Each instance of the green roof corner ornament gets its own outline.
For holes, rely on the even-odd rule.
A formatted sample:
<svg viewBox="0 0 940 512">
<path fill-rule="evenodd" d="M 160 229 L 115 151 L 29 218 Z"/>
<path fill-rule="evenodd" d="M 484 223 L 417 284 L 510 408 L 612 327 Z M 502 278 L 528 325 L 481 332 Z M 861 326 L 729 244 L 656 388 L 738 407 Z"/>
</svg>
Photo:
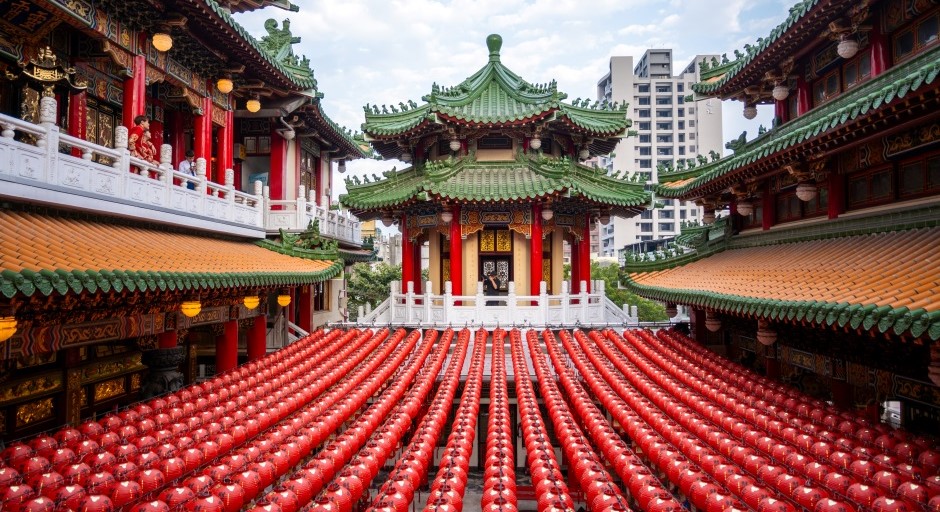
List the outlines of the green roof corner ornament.
<svg viewBox="0 0 940 512">
<path fill-rule="evenodd" d="M 490 34 L 486 39 L 486 43 L 489 50 L 489 60 L 492 62 L 500 62 L 500 50 L 503 42 L 502 37 L 498 34 Z"/>
<path fill-rule="evenodd" d="M 312 78 L 312 72 L 309 59 L 304 55 L 300 60 L 293 52 L 292 45 L 300 43 L 302 39 L 298 36 L 293 36 L 290 30 L 290 19 L 283 20 L 282 28 L 278 29 L 278 22 L 274 18 L 266 20 L 264 27 L 268 34 L 262 37 L 260 43 L 263 49 L 274 59 L 287 67 L 296 74 Z"/>
<path fill-rule="evenodd" d="M 747 131 L 744 131 L 739 137 L 730 141 L 725 144 L 726 149 L 728 149 L 736 153 L 740 149 L 746 144 Z"/>
</svg>

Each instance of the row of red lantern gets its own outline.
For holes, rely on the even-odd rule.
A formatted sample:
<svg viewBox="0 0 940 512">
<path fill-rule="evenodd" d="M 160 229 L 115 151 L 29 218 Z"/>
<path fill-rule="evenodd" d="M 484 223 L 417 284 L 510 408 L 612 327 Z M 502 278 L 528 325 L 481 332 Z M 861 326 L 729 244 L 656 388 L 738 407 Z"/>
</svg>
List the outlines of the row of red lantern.
<svg viewBox="0 0 940 512">
<path fill-rule="evenodd" d="M 755 454 L 725 432 L 740 432 L 749 429 L 742 419 L 689 393 L 682 393 L 679 385 L 668 377 L 668 372 L 654 366 L 649 359 L 640 358 L 638 352 L 645 348 L 631 333 L 625 333 L 625 338 L 631 342 L 629 347 L 610 331 L 608 336 L 627 357 L 661 388 L 678 397 L 716 423 L 719 427 L 710 426 L 707 421 L 694 421 L 696 433 L 713 448 L 732 456 L 733 460 L 769 487 L 775 488 L 785 496 L 804 507 L 811 507 L 830 497 L 827 492 L 808 483 L 805 468 L 806 458 L 797 453 L 796 449 L 784 440 L 768 437 L 765 432 L 753 430 L 754 436 L 745 438 L 755 443 L 750 448 L 757 448 L 766 453 L 767 457 Z M 861 500 L 849 494 L 849 499 L 862 506 L 871 505 L 871 501 Z M 791 467 L 777 466 L 773 462 L 782 463 L 786 461 L 792 461 Z M 678 408 L 670 406 L 668 411 L 675 415 Z M 714 400 L 713 392 L 706 390 L 707 395 Z M 676 419 L 688 421 L 688 415 Z M 789 458 L 795 454 L 798 458 Z"/>
<path fill-rule="evenodd" d="M 565 366 L 561 353 L 556 344 L 547 343 L 549 355 L 561 383 L 570 398 L 570 403 L 576 404 L 575 410 L 588 433 L 625 484 L 630 483 L 637 470 L 650 474 L 638 458 L 620 437 L 583 387 L 576 381 L 573 371 Z M 683 510 L 681 505 L 658 480 L 650 475 L 649 479 L 636 479 L 628 488 L 631 496 L 642 510 L 660 512 L 679 512 Z M 609 385 L 605 388 L 598 385 L 601 380 L 600 373 L 593 368 L 580 350 L 575 350 L 568 332 L 563 330 L 559 334 L 566 352 L 572 360 L 578 364 L 577 368 L 596 396 L 610 395 Z M 582 331 L 575 331 L 575 337 L 584 336 Z"/>
<path fill-rule="evenodd" d="M 481 500 L 481 510 L 488 512 L 504 511 L 509 512 L 517 510 L 517 498 L 515 476 L 515 447 L 512 436 L 513 426 L 510 422 L 509 400 L 506 383 L 505 354 L 504 350 L 506 334 L 505 330 L 498 328 L 492 332 L 491 371 L 488 419 L 484 457 L 484 464 L 483 494 Z"/>
<path fill-rule="evenodd" d="M 481 328 L 476 331 L 474 341 L 474 350 L 472 355 L 464 388 L 450 434 L 432 486 L 440 488 L 449 480 L 456 479 L 459 486 L 466 488 L 469 468 L 469 462 L 473 449 L 480 405 L 480 399 L 488 334 L 486 330 Z M 405 478 L 393 482 L 394 498 L 398 503 L 407 497 L 410 502 L 413 489 L 419 486 L 413 484 L 415 478 L 422 480 L 426 466 L 419 466 L 422 472 L 409 476 L 407 467 L 415 463 L 405 459 L 403 471 Z M 444 509 L 449 508 L 446 503 L 428 503 L 425 510 Z M 397 498 L 397 494 L 404 494 L 403 498 Z"/>
<path fill-rule="evenodd" d="M 906 502 L 896 502 L 901 499 L 912 504 L 908 508 L 916 509 L 929 498 L 940 494 L 940 479 L 923 480 L 924 470 L 908 464 L 898 464 L 883 454 L 872 457 L 869 453 L 857 450 L 851 455 L 845 452 L 834 451 L 824 431 L 814 434 L 800 433 L 793 427 L 780 428 L 781 423 L 777 422 L 767 425 L 776 438 L 767 437 L 767 432 L 746 425 L 732 414 L 726 414 L 717 408 L 712 408 L 713 413 L 723 415 L 725 428 L 736 437 L 765 453 L 770 460 L 789 467 L 794 474 L 819 481 L 829 479 L 834 483 L 828 487 L 862 506 L 874 505 L 874 499 L 884 498 L 878 506 L 894 509 L 903 509 Z M 720 397 L 725 408 L 741 413 L 731 397 Z M 701 389 L 702 383 L 685 374 L 679 374 L 680 379 Z M 767 466 L 759 459 L 752 463 L 754 468 L 765 466 L 765 475 L 773 471 L 773 466 Z M 841 439 L 836 441 L 836 445 L 852 447 L 849 440 Z M 645 345 L 641 343 L 635 346 L 644 351 Z M 732 438 L 728 446 L 735 445 Z M 654 351 L 659 354 L 669 351 Z"/>
<path fill-rule="evenodd" d="M 604 337 L 593 331 L 590 336 L 592 343 L 583 337 L 577 337 L 580 348 L 607 382 L 643 421 L 624 425 L 629 435 L 653 464 L 699 508 L 705 510 L 723 510 L 729 500 L 740 500 L 755 511 L 777 506 L 792 507 L 774 497 L 774 492 L 754 483 L 741 487 L 730 486 L 733 477 L 722 470 L 733 467 L 728 460 L 700 442 L 693 433 L 694 425 L 677 423 L 666 414 L 660 405 L 664 402 L 665 395 L 652 388 L 649 382 L 642 379 L 640 370 L 605 342 Z"/>
<path fill-rule="evenodd" d="M 56 494 L 65 487 L 62 497 L 74 501 L 82 497 L 93 497 L 98 509 L 119 505 L 138 499 L 144 492 L 156 490 L 164 480 L 163 467 L 158 464 L 177 452 L 181 446 L 170 442 L 178 434 L 187 430 L 182 424 L 175 430 L 153 430 L 157 427 L 153 421 L 143 417 L 180 403 L 184 398 L 190 401 L 197 396 L 204 408 L 215 406 L 211 416 L 190 417 L 193 426 L 201 426 L 202 422 L 216 419 L 221 400 L 230 398 L 229 389 L 221 387 L 231 380 L 231 373 L 200 386 L 192 386 L 173 394 L 140 404 L 117 415 L 109 415 L 97 423 L 88 421 L 78 429 L 61 429 L 54 437 L 40 436 L 31 440 L 32 445 L 44 450 L 56 449 L 52 457 L 57 466 L 49 467 L 42 456 L 29 457 L 31 447 L 21 444 L 12 446 L 5 453 L 7 461 L 17 464 L 22 462 L 29 471 L 42 471 L 42 488 L 36 490 L 46 495 Z M 200 448 L 215 449 L 219 443 L 203 440 L 211 435 L 217 436 L 222 443 L 231 442 L 231 436 L 220 433 L 223 427 L 219 422 L 207 423 L 207 429 L 199 429 Z M 15 486 L 17 497 L 0 496 L 11 509 L 24 504 L 31 492 L 23 492 L 27 486 Z M 199 453 L 192 438 L 182 436 L 187 451 L 195 455 Z M 322 336 L 322 331 L 299 344 L 292 352 L 312 344 Z M 169 409 L 182 420 L 181 409 Z M 212 400 L 202 398 L 205 388 L 210 390 L 209 396 Z M 229 411 L 236 407 L 230 400 L 226 402 Z M 265 360 L 271 364 L 281 358 L 270 357 Z M 197 458 L 187 453 L 189 463 L 193 463 Z M 338 335 L 331 335 L 330 340 L 334 340 Z M 11 471 L 5 471 L 9 479 Z"/>
<path fill-rule="evenodd" d="M 459 334 L 456 348 L 436 394 L 424 417 L 419 424 L 412 439 L 379 491 L 377 497 L 370 507 L 370 511 L 389 512 L 407 512 L 416 490 L 423 484 L 428 467 L 431 463 L 437 441 L 447 420 L 459 382 L 460 374 L 465 360 L 470 338 L 470 331 L 464 328 Z M 466 472 L 461 480 L 458 473 L 450 473 L 445 475 L 449 485 L 466 485 Z M 372 450 L 378 450 L 376 445 Z"/>
<path fill-rule="evenodd" d="M 539 384 L 541 394 L 551 419 L 554 430 L 559 440 L 566 460 L 570 461 L 569 471 L 573 471 L 575 479 L 586 496 L 587 503 L 592 510 L 619 511 L 626 511 L 630 509 L 627 499 L 616 485 L 575 420 L 553 378 L 552 371 L 536 343 L 537 337 L 531 336 L 527 339 L 531 358 Z M 544 330 L 542 338 L 547 346 L 558 345 L 551 330 Z M 570 374 L 565 375 L 559 374 L 560 379 L 569 378 Z M 583 404 L 574 403 L 574 407 L 583 407 Z"/>
<path fill-rule="evenodd" d="M 307 459 L 320 444 L 333 434 L 351 417 L 356 414 L 400 366 L 416 346 L 420 333 L 413 331 L 408 337 L 403 329 L 398 329 L 387 343 L 364 359 L 361 364 L 354 367 L 343 368 L 345 376 L 315 402 L 306 404 L 298 414 L 302 420 L 302 427 L 291 437 L 301 443 L 298 457 L 285 460 L 279 456 L 281 449 L 268 455 L 268 460 L 275 464 L 268 475 L 262 474 L 262 487 L 255 493 L 246 492 L 245 501 L 257 499 L 262 490 L 270 485 L 281 483 L 259 500 L 255 508 L 259 510 L 274 504 L 286 512 L 296 511 L 302 505 L 298 496 L 298 492 L 311 498 L 336 474 L 373 432 L 364 421 L 345 430 L 318 453 L 316 458 L 306 464 L 305 471 L 285 478 L 289 471 L 303 460 Z M 347 493 L 339 497 L 345 505 L 352 506 L 351 496 Z M 380 419 L 372 418 L 376 425 Z"/>
<path fill-rule="evenodd" d="M 526 449 L 528 470 L 537 499 L 539 510 L 574 510 L 574 504 L 553 448 L 548 428 L 540 412 L 536 394 L 533 388 L 519 329 L 513 329 L 510 334 L 510 343 L 516 387 L 516 393 L 524 444 Z M 536 337 L 535 331 L 529 330 L 527 336 Z"/>
<path fill-rule="evenodd" d="M 868 458 L 873 458 L 880 455 L 892 457 L 890 464 L 900 463 L 917 464 L 936 471 L 940 468 L 940 452 L 932 445 L 935 441 L 919 436 L 913 436 L 902 430 L 892 430 L 883 424 L 871 425 L 868 420 L 848 411 L 839 411 L 826 403 L 803 396 L 795 390 L 788 390 L 748 370 L 734 376 L 734 385 L 729 392 L 741 400 L 750 400 L 756 395 L 763 397 L 757 404 L 793 428 L 828 438 L 828 429 L 834 429 L 849 439 L 841 448 Z M 717 361 L 705 358 L 705 354 L 694 353 L 690 354 L 703 363 L 692 368 L 700 378 L 713 380 L 717 378 L 726 381 L 728 376 L 737 371 L 739 365 L 725 360 Z M 674 333 L 661 333 L 660 338 L 671 343 L 669 354 L 675 358 L 680 356 L 674 351 L 679 340 L 673 341 Z M 646 337 L 657 343 L 657 339 L 646 333 Z"/>
<path fill-rule="evenodd" d="M 318 498 L 314 506 L 318 510 L 338 510 L 344 512 L 342 494 L 348 493 L 353 503 L 359 501 L 391 453 L 400 443 L 407 429 L 412 423 L 433 385 L 433 381 L 443 365 L 453 338 L 453 331 L 449 329 L 445 332 L 442 342 L 437 346 L 433 359 L 427 359 L 437 337 L 437 331 L 425 332 L 425 340 L 418 352 L 396 376 L 393 382 L 357 421 L 350 429 L 357 428 L 362 422 L 374 431 L 369 441 L 375 447 L 361 446 L 356 455 L 345 463 L 345 468 L 336 475 L 332 482 Z M 340 460 L 337 465 L 345 462 Z"/>
</svg>

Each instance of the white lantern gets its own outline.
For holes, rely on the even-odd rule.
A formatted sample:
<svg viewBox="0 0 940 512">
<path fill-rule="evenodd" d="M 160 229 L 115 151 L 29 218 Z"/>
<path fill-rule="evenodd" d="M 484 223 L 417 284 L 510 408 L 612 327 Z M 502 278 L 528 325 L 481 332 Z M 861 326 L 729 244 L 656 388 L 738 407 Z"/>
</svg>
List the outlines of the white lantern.
<svg viewBox="0 0 940 512">
<path fill-rule="evenodd" d="M 708 331 L 712 332 L 716 332 L 721 329 L 721 319 L 717 317 L 714 313 L 710 312 L 706 312 L 705 326 Z"/>
<path fill-rule="evenodd" d="M 678 311 L 677 304 L 673 303 L 667 303 L 665 307 L 665 312 L 668 318 L 673 318 L 678 315 Z"/>
<path fill-rule="evenodd" d="M 444 210 L 441 214 L 441 219 L 445 224 L 449 224 L 452 222 L 453 218 L 453 214 L 452 212 L 448 210 Z"/>
<path fill-rule="evenodd" d="M 346 172 L 346 164 L 345 159 L 341 159 L 338 163 L 338 170 L 341 174 Z"/>
<path fill-rule="evenodd" d="M 412 161 L 412 156 L 410 152 L 408 150 L 404 150 L 401 154 L 399 158 L 402 162 L 408 163 Z"/>
<path fill-rule="evenodd" d="M 817 194 L 817 187 L 815 184 L 807 182 L 802 182 L 797 185 L 796 190 L 796 194 L 798 198 L 802 201 L 807 202 L 815 198 Z"/>
<path fill-rule="evenodd" d="M 534 138 L 529 141 L 529 145 L 530 149 L 535 150 L 537 150 L 541 148 L 541 139 L 537 138 Z"/>
<path fill-rule="evenodd" d="M 845 59 L 849 59 L 855 56 L 859 49 L 859 44 L 857 40 L 850 38 L 842 38 L 838 44 L 837 48 L 837 52 L 839 56 Z"/>
<path fill-rule="evenodd" d="M 599 218 L 599 222 L 603 225 L 607 225 L 609 224 L 611 219 L 611 215 L 607 212 L 605 212 L 600 214 Z"/>
<path fill-rule="evenodd" d="M 751 202 L 747 201 L 742 201 L 737 203 L 737 212 L 740 216 L 748 217 L 752 214 L 754 210 L 754 206 Z"/>
<path fill-rule="evenodd" d="M 759 320 L 756 335 L 757 340 L 763 345 L 768 346 L 773 345 L 777 339 L 777 332 L 771 329 L 770 328 L 770 323 L 765 320 Z"/>
<path fill-rule="evenodd" d="M 544 221 L 548 221 L 552 219 L 553 217 L 553 212 L 551 208 L 547 207 L 545 207 L 541 212 L 541 216 Z"/>
<path fill-rule="evenodd" d="M 749 104 L 744 106 L 743 115 L 746 119 L 750 120 L 754 119 L 757 115 L 757 108 L 753 105 Z"/>
<path fill-rule="evenodd" d="M 394 220 L 393 216 L 389 213 L 385 213 L 382 217 L 382 222 L 385 227 L 390 227 L 394 224 Z"/>
<path fill-rule="evenodd" d="M 588 149 L 589 148 L 582 148 L 579 152 L 579 159 L 582 160 L 586 160 L 590 157 L 590 153 Z"/>
<path fill-rule="evenodd" d="M 789 95 L 789 87 L 784 84 L 778 84 L 773 88 L 772 93 L 773 98 L 778 101 L 782 101 L 787 99 Z"/>
<path fill-rule="evenodd" d="M 455 138 L 450 140 L 449 147 L 452 152 L 456 152 L 460 151 L 461 147 L 461 142 L 457 139 Z"/>
<path fill-rule="evenodd" d="M 704 211 L 702 219 L 704 224 L 707 225 L 713 224 L 715 220 L 715 215 L 714 211 Z"/>
</svg>

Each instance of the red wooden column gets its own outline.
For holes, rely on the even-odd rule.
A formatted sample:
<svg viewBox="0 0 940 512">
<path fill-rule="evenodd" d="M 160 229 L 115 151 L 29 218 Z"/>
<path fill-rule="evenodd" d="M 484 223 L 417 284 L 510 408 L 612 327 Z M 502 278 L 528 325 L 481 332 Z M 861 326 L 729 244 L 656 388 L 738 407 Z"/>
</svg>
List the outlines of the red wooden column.
<svg viewBox="0 0 940 512">
<path fill-rule="evenodd" d="M 704 309 L 690 309 L 691 330 L 692 338 L 701 344 L 705 344 L 707 333 L 705 322 L 706 314 Z"/>
<path fill-rule="evenodd" d="M 266 315 L 261 315 L 255 317 L 252 325 L 247 334 L 247 357 L 250 362 L 261 358 L 266 354 Z"/>
<path fill-rule="evenodd" d="M 290 304 L 286 305 L 287 320 L 292 323 L 296 324 L 297 320 L 295 314 L 297 302 L 297 291 L 296 287 L 292 287 L 287 291 L 291 298 Z"/>
<path fill-rule="evenodd" d="M 873 78 L 881 74 L 891 66 L 891 54 L 889 45 L 886 36 L 881 32 L 881 19 L 876 19 L 869 34 L 869 45 L 871 53 L 871 77 Z"/>
<path fill-rule="evenodd" d="M 460 205 L 453 205 L 452 210 L 453 218 L 450 225 L 450 279 L 452 286 L 452 295 L 462 295 L 462 280 L 463 276 L 462 261 L 462 242 L 460 220 Z"/>
<path fill-rule="evenodd" d="M 83 90 L 76 93 L 71 93 L 69 97 L 68 110 L 68 134 L 84 140 L 87 138 L 87 92 Z M 82 151 L 77 148 L 73 148 L 71 154 L 77 157 L 81 157 Z"/>
<path fill-rule="evenodd" d="M 303 330 L 307 332 L 311 332 L 313 323 L 312 320 L 312 286 L 308 285 L 304 285 L 298 288 L 298 301 L 299 317 L 297 320 L 297 325 Z"/>
<path fill-rule="evenodd" d="M 176 348 L 178 344 L 178 332 L 174 330 L 172 331 L 166 331 L 158 335 L 158 348 L 163 349 Z"/>
<path fill-rule="evenodd" d="M 781 125 L 789 121 L 789 103 L 787 99 L 783 100 L 775 100 L 775 117 Z"/>
<path fill-rule="evenodd" d="M 591 260 L 590 255 L 591 219 L 589 215 L 585 216 L 584 232 L 584 236 L 579 245 L 579 262 L 581 269 L 579 273 L 579 280 L 586 281 L 586 287 L 583 291 L 587 293 L 591 293 Z"/>
<path fill-rule="evenodd" d="M 810 87 L 803 77 L 799 77 L 797 80 L 797 116 L 800 116 L 807 112 L 812 108 L 812 104 Z"/>
<path fill-rule="evenodd" d="M 542 208 L 541 204 L 533 204 L 532 209 L 532 224 L 530 244 L 530 295 L 539 295 L 543 272 L 543 244 L 542 219 L 541 214 Z"/>
<path fill-rule="evenodd" d="M 212 140 L 213 136 L 212 129 L 212 111 L 213 105 L 210 97 L 203 98 L 202 114 L 194 117 L 194 150 L 196 159 L 201 158 L 205 159 L 207 166 L 207 170 L 206 177 L 208 181 L 214 181 L 212 173 Z"/>
<path fill-rule="evenodd" d="M 402 256 L 402 293 L 408 293 L 408 282 L 414 282 L 414 245 L 410 238 L 410 234 L 407 225 L 408 220 L 407 215 L 403 214 L 400 221 L 399 227 L 402 238 L 401 248 Z"/>
<path fill-rule="evenodd" d="M 580 274 L 581 270 L 580 261 L 580 246 L 581 242 L 576 238 L 573 238 L 570 247 L 571 286 L 570 289 L 570 293 L 575 294 L 580 293 Z"/>
<path fill-rule="evenodd" d="M 224 333 L 216 338 L 216 373 L 219 374 L 234 369 L 237 365 L 237 358 L 238 324 L 237 320 L 230 320 L 224 324 Z"/>
<path fill-rule="evenodd" d="M 834 169 L 829 172 L 828 181 L 828 218 L 832 219 L 836 218 L 841 214 L 845 212 L 845 192 L 843 176 Z"/>
<path fill-rule="evenodd" d="M 324 194 L 323 181 L 323 162 L 325 161 L 329 170 L 330 170 L 329 174 L 332 174 L 332 161 L 328 159 L 322 159 L 319 157 L 313 157 L 314 179 L 314 185 L 315 193 L 314 198 L 316 204 L 327 209 L 328 204 L 323 204 L 322 199 Z M 301 169 L 299 165 L 297 169 Z M 300 153 L 298 150 L 298 156 Z"/>
<path fill-rule="evenodd" d="M 769 184 L 765 189 L 762 198 L 762 230 L 769 230 L 773 225 L 775 221 L 775 198 L 772 192 L 772 189 Z"/>
<path fill-rule="evenodd" d="M 223 184 L 225 180 L 225 173 L 227 169 L 233 169 L 234 159 L 233 155 L 234 143 L 234 119 L 232 110 L 227 110 L 225 113 L 225 124 L 216 130 L 216 135 L 218 147 L 217 152 L 217 161 L 216 181 Z M 236 189 L 240 188 L 241 183 L 235 182 Z"/>
<path fill-rule="evenodd" d="M 123 98 L 122 113 L 123 123 L 126 127 L 130 127 L 134 126 L 134 118 L 139 115 L 146 114 L 146 61 L 144 55 L 135 55 L 132 60 L 132 76 L 124 80 L 123 87 Z"/>
<path fill-rule="evenodd" d="M 413 242 L 413 263 L 414 267 L 413 272 L 413 276 L 415 284 L 414 289 L 416 294 L 422 293 L 423 288 L 422 263 L 422 253 L 423 241 L 419 239 Z"/>
<path fill-rule="evenodd" d="M 185 158 L 186 149 L 183 113 L 179 111 L 173 111 L 170 119 L 170 130 L 171 130 L 169 143 L 173 147 L 172 158 L 172 162 L 174 169 L 178 169 L 180 164 Z"/>
<path fill-rule="evenodd" d="M 269 175 L 270 199 L 280 200 L 287 199 L 286 180 L 287 158 L 287 141 L 276 132 L 273 128 L 270 136 L 271 140 L 270 167 Z"/>
</svg>

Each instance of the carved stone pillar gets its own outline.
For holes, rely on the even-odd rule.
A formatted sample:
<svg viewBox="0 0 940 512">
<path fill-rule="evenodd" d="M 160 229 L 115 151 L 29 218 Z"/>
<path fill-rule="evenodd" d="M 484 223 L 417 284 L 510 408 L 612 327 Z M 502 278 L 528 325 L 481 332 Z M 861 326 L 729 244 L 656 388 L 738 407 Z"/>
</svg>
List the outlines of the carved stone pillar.
<svg viewBox="0 0 940 512">
<path fill-rule="evenodd" d="M 147 366 L 149 370 L 141 385 L 141 398 L 146 399 L 182 389 L 184 382 L 184 377 L 179 367 L 186 357 L 185 347 L 178 346 L 171 348 L 160 348 L 142 352 L 142 362 Z"/>
</svg>

